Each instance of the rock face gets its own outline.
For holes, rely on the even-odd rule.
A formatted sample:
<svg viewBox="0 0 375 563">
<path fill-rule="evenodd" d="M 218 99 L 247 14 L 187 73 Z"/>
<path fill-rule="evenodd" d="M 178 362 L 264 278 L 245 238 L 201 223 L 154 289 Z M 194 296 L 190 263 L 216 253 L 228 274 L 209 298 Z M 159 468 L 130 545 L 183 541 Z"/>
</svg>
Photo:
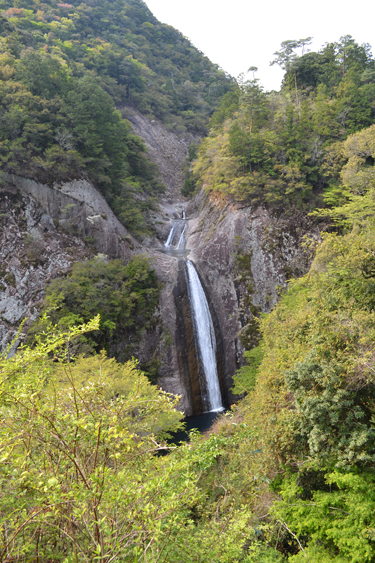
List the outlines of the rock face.
<svg viewBox="0 0 375 563">
<path fill-rule="evenodd" d="M 0 233 L 1 244 L 0 257 L 0 344 L 2 349 L 13 337 L 22 319 L 27 318 L 29 323 L 37 317 L 45 286 L 50 280 L 66 273 L 73 263 L 92 257 L 99 252 L 107 255 L 111 258 L 122 258 L 126 263 L 134 253 L 142 251 L 141 246 L 117 219 L 104 199 L 88 180 L 77 180 L 52 187 L 24 178 L 13 175 L 3 174 L 5 182 L 0 192 L 1 220 Z"/>
<path fill-rule="evenodd" d="M 175 257 L 159 252 L 153 252 L 152 261 L 158 279 L 162 286 L 159 307 L 155 314 L 156 323 L 153 330 L 145 333 L 139 347 L 138 356 L 142 362 L 147 363 L 155 357 L 158 362 L 158 370 L 159 376 L 158 383 L 165 391 L 181 396 L 179 408 L 188 415 L 193 414 L 195 409 L 190 390 L 189 374 L 183 370 L 185 356 L 189 355 L 189 344 L 185 339 L 185 334 L 180 333 L 185 321 L 181 317 L 188 319 L 190 312 L 185 299 L 183 311 L 179 305 L 183 299 L 183 291 L 180 286 L 181 280 L 181 266 L 182 262 Z M 189 339 L 194 338 L 191 330 Z"/>
<path fill-rule="evenodd" d="M 296 212 L 275 217 L 263 208 L 241 207 L 207 195 L 202 191 L 187 207 L 188 226 L 186 247 L 190 250 L 189 258 L 194 262 L 209 297 L 211 312 L 214 319 L 222 360 L 227 402 L 232 403 L 235 399 L 230 390 L 234 373 L 240 367 L 245 343 L 248 348 L 257 343 L 257 334 L 255 317 L 261 312 L 269 312 L 278 299 L 278 289 L 286 285 L 287 278 L 305 273 L 309 265 L 309 256 L 302 250 L 301 243 L 305 234 L 315 238 L 319 238 L 319 231 L 312 221 L 303 214 Z"/>
<path fill-rule="evenodd" d="M 23 194 L 28 194 L 43 208 L 45 213 L 49 215 L 61 229 L 93 244 L 97 251 L 107 255 L 111 258 L 121 258 L 125 261 L 129 260 L 134 250 L 139 250 L 140 246 L 127 230 L 118 220 L 105 200 L 89 181 L 82 179 L 60 184 L 56 184 L 52 187 L 24 178 L 13 175 L 3 174 L 8 184 L 17 188 Z"/>
<path fill-rule="evenodd" d="M 262 312 L 269 312 L 278 299 L 279 288 L 285 287 L 288 279 L 305 273 L 309 265 L 309 257 L 300 245 L 305 234 L 317 239 L 320 231 L 313 222 L 302 213 L 296 211 L 275 216 L 262 207 L 243 207 L 209 196 L 203 190 L 185 207 L 187 223 L 186 240 L 186 255 L 195 264 L 208 300 L 216 334 L 218 373 L 224 402 L 227 406 L 236 399 L 231 392 L 233 374 L 241 365 L 244 349 L 256 345 L 258 341 L 256 317 Z M 169 342 L 160 356 L 159 382 L 163 389 L 182 395 L 181 407 L 186 414 L 201 413 L 203 407 L 201 398 L 196 347 L 186 281 L 184 256 L 170 256 L 162 254 L 163 245 L 156 241 L 153 250 L 156 272 L 163 285 L 160 312 L 161 320 L 159 338 Z M 181 201 L 176 201 L 165 210 L 165 218 L 171 228 L 172 217 L 180 217 Z M 143 346 L 143 350 L 152 350 L 153 346 Z M 164 231 L 164 242 L 168 235 L 168 230 Z"/>
<path fill-rule="evenodd" d="M 163 220 L 163 233 L 147 247 L 136 242 L 118 221 L 100 194 L 85 180 L 51 188 L 13 175 L 0 193 L 1 236 L 0 295 L 0 342 L 3 348 L 14 334 L 23 317 L 36 318 L 47 281 L 66 273 L 74 262 L 90 258 L 98 252 L 127 261 L 135 253 L 148 251 L 162 287 L 159 308 L 155 311 L 153 327 L 144 333 L 138 352 L 141 363 L 154 361 L 158 364 L 159 384 L 164 390 L 181 396 L 180 407 L 187 415 L 203 412 L 192 318 L 186 284 L 184 256 L 166 255 L 163 244 L 173 220 L 181 217 L 181 209 L 185 204 L 187 223 L 186 239 L 187 254 L 194 263 L 207 296 L 216 333 L 218 372 L 224 401 L 226 406 L 235 400 L 230 390 L 234 373 L 240 365 L 245 342 L 247 346 L 255 345 L 257 337 L 254 318 L 260 311 L 269 311 L 277 300 L 278 286 L 284 286 L 289 276 L 302 274 L 308 268 L 308 258 L 301 249 L 302 236 L 307 233 L 318 238 L 318 231 L 303 214 L 274 217 L 265 209 L 242 208 L 206 195 L 203 191 L 187 206 L 183 201 L 163 202 L 159 213 Z"/>
<path fill-rule="evenodd" d="M 13 338 L 21 320 L 26 317 L 30 320 L 36 319 L 46 283 L 56 277 L 63 275 L 71 266 L 73 262 L 94 256 L 92 250 L 79 238 L 57 230 L 52 217 L 29 195 L 20 193 L 12 184 L 0 189 L 0 348 L 4 348 Z"/>
<path fill-rule="evenodd" d="M 147 148 L 149 158 L 158 166 L 162 180 L 167 188 L 166 199 L 182 199 L 181 190 L 184 181 L 182 169 L 181 165 L 188 155 L 188 150 L 190 142 L 199 143 L 201 139 L 197 136 L 187 132 L 178 134 L 169 130 L 158 119 L 152 120 L 148 118 L 135 109 L 125 108 L 122 112 L 125 117 L 130 121 L 136 134 L 142 138 Z"/>
</svg>

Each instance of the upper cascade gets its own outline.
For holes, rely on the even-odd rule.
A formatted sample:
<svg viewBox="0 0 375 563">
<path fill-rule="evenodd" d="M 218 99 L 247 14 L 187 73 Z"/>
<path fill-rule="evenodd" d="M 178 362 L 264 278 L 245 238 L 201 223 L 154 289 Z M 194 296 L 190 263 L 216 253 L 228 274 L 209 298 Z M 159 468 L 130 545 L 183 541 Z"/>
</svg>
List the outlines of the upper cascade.
<svg viewBox="0 0 375 563">
<path fill-rule="evenodd" d="M 166 243 L 164 244 L 165 248 L 177 250 L 182 248 L 184 243 L 184 235 L 186 228 L 186 224 L 185 220 L 175 220 L 173 223 L 167 239 Z"/>
<path fill-rule="evenodd" d="M 170 249 L 177 250 L 183 248 L 185 243 L 184 236 L 186 229 L 187 225 L 185 211 L 183 206 L 181 209 L 181 215 L 182 219 L 177 219 L 173 221 L 166 243 L 164 245 L 166 249 Z"/>
</svg>

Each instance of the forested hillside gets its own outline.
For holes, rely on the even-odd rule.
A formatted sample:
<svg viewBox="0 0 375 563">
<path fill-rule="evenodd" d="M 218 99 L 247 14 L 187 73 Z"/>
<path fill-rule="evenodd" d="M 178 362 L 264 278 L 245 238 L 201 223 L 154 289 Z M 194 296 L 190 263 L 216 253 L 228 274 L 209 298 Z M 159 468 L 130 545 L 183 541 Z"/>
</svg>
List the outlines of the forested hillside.
<svg viewBox="0 0 375 563">
<path fill-rule="evenodd" d="M 149 232 L 142 213 L 154 205 L 153 198 L 163 190 L 156 167 L 147 159 L 142 141 L 132 133 L 129 122 L 123 119 L 119 110 L 132 106 L 151 118 L 156 117 L 177 133 L 188 129 L 198 134 L 205 134 L 208 120 L 222 95 L 231 88 L 232 81 L 176 30 L 157 21 L 142 1 L 132 0 L 126 2 L 44 3 L 29 1 L 21 2 L 5 1 L 0 3 L 0 102 L 1 106 L 0 151 L 0 166 L 3 171 L 33 178 L 44 183 L 60 182 L 88 176 L 103 193 L 122 222 L 138 236 Z"/>
<path fill-rule="evenodd" d="M 337 202 L 342 198 L 342 190 L 338 188 L 340 171 L 347 158 L 347 145 L 342 144 L 348 136 L 373 124 L 375 120 L 375 61 L 372 56 L 369 45 L 359 45 L 348 35 L 337 43 L 324 46 L 321 51 L 297 56 L 297 48 L 309 40 L 284 42 L 274 61 L 286 70 L 281 92 L 265 92 L 256 78 L 240 82 L 237 90 L 226 94 L 219 109 L 211 120 L 211 132 L 201 147 L 199 158 L 194 170 L 195 180 L 200 185 L 204 184 L 208 190 L 221 193 L 242 202 L 262 202 L 275 208 L 298 207 L 309 210 L 324 203 Z"/>
<path fill-rule="evenodd" d="M 358 45 L 349 35 L 315 53 L 295 54 L 310 40 L 284 41 L 274 60 L 286 70 L 281 92 L 264 92 L 256 78 L 235 84 L 197 51 L 179 32 L 157 22 L 142 1 L 69 3 L 1 2 L 0 170 L 52 183 L 88 176 L 103 193 L 119 217 L 140 238 L 148 231 L 141 212 L 163 189 L 141 143 L 120 113 L 131 105 L 178 132 L 187 129 L 203 135 L 209 122 L 210 129 L 198 152 L 190 150 L 191 173 L 184 186 L 185 195 L 206 189 L 207 218 L 211 207 L 263 209 L 273 218 L 299 209 L 295 217 L 324 218 L 324 232 L 314 238 L 305 237 L 305 274 L 279 286 L 279 301 L 270 313 L 261 314 L 251 301 L 254 289 L 245 274 L 251 274 L 251 252 L 243 253 L 240 237 L 235 235 L 236 290 L 246 284 L 245 305 L 252 312 L 252 338 L 247 338 L 246 362 L 234 377 L 234 391 L 243 397 L 220 417 L 206 436 L 193 431 L 189 441 L 176 445 L 170 438 L 181 426 L 178 398 L 149 381 L 157 376 L 157 365 L 147 378 L 132 355 L 144 332 L 159 321 L 154 314 L 162 289 L 149 258 L 135 255 L 126 264 L 99 254 L 75 265 L 49 284 L 39 317 L 23 345 L 22 325 L 12 344 L 0 354 L 0 560 L 5 562 L 120 563 L 375 563 L 375 342 L 375 63 L 368 45 Z M 7 192 L 0 219 L 17 232 L 16 213 L 27 223 L 27 209 L 14 187 Z M 40 266 L 39 239 L 25 239 L 23 256 L 36 270 Z M 1 270 L 2 284 L 13 295 L 18 282 L 11 269 Z M 175 279 L 167 299 L 182 302 Z M 263 250 L 272 254 L 270 239 L 263 238 Z M 207 241 L 223 218 L 217 216 Z M 176 259 L 163 253 L 163 266 Z M 204 229 L 197 217 L 196 231 Z"/>
</svg>

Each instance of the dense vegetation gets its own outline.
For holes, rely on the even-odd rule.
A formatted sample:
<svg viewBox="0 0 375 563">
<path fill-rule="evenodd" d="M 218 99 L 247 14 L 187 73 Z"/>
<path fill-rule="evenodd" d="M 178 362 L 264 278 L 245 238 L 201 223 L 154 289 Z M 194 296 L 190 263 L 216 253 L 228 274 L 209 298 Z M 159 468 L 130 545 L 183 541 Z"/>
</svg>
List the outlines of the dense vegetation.
<svg viewBox="0 0 375 563">
<path fill-rule="evenodd" d="M 262 202 L 273 207 L 282 208 L 294 206 L 310 209 L 323 204 L 324 200 L 331 201 L 335 196 L 341 168 L 346 159 L 342 152 L 342 142 L 350 135 L 375 123 L 375 63 L 368 45 L 358 45 L 351 37 L 345 36 L 337 43 L 326 45 L 319 53 L 307 53 L 298 58 L 296 51 L 301 42 L 285 41 L 276 56 L 275 63 L 280 64 L 286 71 L 283 86 L 280 92 L 264 92 L 257 79 L 247 80 L 243 79 L 236 91 L 225 94 L 220 107 L 211 120 L 212 130 L 202 145 L 198 161 L 195 166 L 195 179 L 200 187 L 204 183 L 207 189 L 231 196 L 240 201 Z"/>
<path fill-rule="evenodd" d="M 73 338 L 98 328 L 98 318 L 88 324 L 65 333 L 57 332 L 53 326 L 46 328 L 44 337 L 34 349 L 23 348 L 10 360 L 5 352 L 0 359 L 1 386 L 0 403 L 1 492 L 0 497 L 0 552 L 2 561 L 58 561 L 65 562 L 156 561 L 160 559 L 167 562 L 188 561 L 257 561 L 260 554 L 269 551 L 268 561 L 276 561 L 272 550 L 261 544 L 254 529 L 247 525 L 251 514 L 243 503 L 224 506 L 220 488 L 207 503 L 207 490 L 199 484 L 216 467 L 221 456 L 234 451 L 238 443 L 248 442 L 249 432 L 245 426 L 232 437 L 212 435 L 207 441 L 196 435 L 190 445 L 169 448 L 168 456 L 155 455 L 166 447 L 163 440 L 170 431 L 178 428 L 180 414 L 173 409 L 177 400 L 152 386 L 132 361 L 122 366 L 102 355 L 67 363 L 66 349 Z M 251 554 L 246 558 L 246 544 L 251 542 Z"/>
<path fill-rule="evenodd" d="M 318 242 L 306 241 L 309 252 L 315 254 L 309 273 L 291 283 L 273 312 L 259 319 L 260 344 L 246 353 L 248 364 L 235 377 L 235 389 L 248 395 L 219 420 L 210 436 L 192 435 L 189 443 L 174 447 L 165 442 L 170 432 L 180 427 L 175 399 L 152 385 L 131 359 L 132 346 L 122 352 L 123 365 L 105 353 L 115 354 L 119 336 L 134 344 L 151 321 L 159 290 L 147 260 L 138 257 L 125 266 L 119 261 L 107 262 L 100 259 L 76 265 L 66 278 L 51 283 L 45 307 L 56 307 L 38 322 L 33 347 L 21 347 L 14 356 L 0 355 L 0 559 L 6 561 L 119 562 L 256 563 L 375 563 L 375 426 L 375 221 L 375 64 L 368 48 L 345 36 L 339 43 L 325 46 L 321 52 L 295 56 L 295 49 L 304 42 L 285 42 L 274 60 L 286 69 L 282 92 L 265 93 L 254 79 L 227 93 L 211 121 L 212 131 L 201 147 L 193 178 L 186 178 L 185 194 L 204 181 L 208 189 L 241 201 L 266 204 L 274 210 L 296 205 L 330 218 L 335 227 Z M 48 174 L 54 164 L 60 172 L 85 168 L 113 201 L 141 180 L 131 167 L 144 161 L 141 147 L 113 106 L 128 98 L 168 122 L 174 109 L 177 126 L 192 125 L 181 106 L 181 83 L 173 76 L 163 89 L 156 53 L 146 47 L 152 34 L 160 33 L 160 52 L 169 52 L 163 38 L 170 28 L 157 24 L 142 3 L 126 2 L 125 16 L 117 3 L 96 5 L 45 4 L 9 7 L 2 40 L 5 47 L 1 86 L 6 109 L 0 116 L 8 130 L 0 145 L 4 169 L 19 172 L 31 154 L 38 174 Z M 134 58 L 127 58 L 128 82 L 121 82 L 114 68 L 130 44 Z M 199 91 L 206 104 L 212 91 L 194 82 L 192 67 L 177 63 Z M 149 80 L 159 101 L 149 108 L 141 79 Z M 63 36 L 74 28 L 79 39 Z M 161 99 L 171 103 L 163 115 Z M 190 162 L 197 156 L 191 146 Z M 89 320 L 99 311 L 102 317 Z"/>
<path fill-rule="evenodd" d="M 116 108 L 127 114 L 126 106 L 136 108 L 150 117 L 157 117 L 177 132 L 191 130 L 199 134 L 205 133 L 208 119 L 219 99 L 231 86 L 231 80 L 196 49 L 176 30 L 157 21 L 141 0 L 111 2 L 94 1 L 68 3 L 1 0 L 0 5 L 0 169 L 50 183 L 88 176 L 104 194 L 119 217 L 135 234 L 147 234 L 148 230 L 142 214 L 153 205 L 153 198 L 164 188 L 158 180 L 156 167 L 148 161 L 142 141 L 132 133 L 129 123 Z"/>
<path fill-rule="evenodd" d="M 375 438 L 374 415 L 375 411 L 374 348 L 375 230 L 374 215 L 375 187 L 375 125 L 364 128 L 356 121 L 351 128 L 359 131 L 353 134 L 343 133 L 342 141 L 330 141 L 325 148 L 326 170 L 330 169 L 324 195 L 326 208 L 314 210 L 315 215 L 329 217 L 337 226 L 337 232 L 325 233 L 320 243 L 306 241 L 307 250 L 316 254 L 309 272 L 303 277 L 290 283 L 287 291 L 272 313 L 258 320 L 262 339 L 258 347 L 247 352 L 248 365 L 238 372 L 235 381 L 236 392 L 247 391 L 248 395 L 239 407 L 238 416 L 253 429 L 254 450 L 258 452 L 261 474 L 271 482 L 253 503 L 256 508 L 263 502 L 269 507 L 268 517 L 272 523 L 272 543 L 287 561 L 318 563 L 375 562 L 374 535 L 374 466 Z M 312 207 L 318 203 L 319 199 L 305 200 Z M 359 64 L 352 76 L 364 71 Z M 331 116 L 327 121 L 333 127 L 336 120 Z M 285 205 L 296 204 L 293 196 Z M 250 468 L 258 467 L 250 457 Z M 283 86 L 288 89 L 288 74 Z M 333 100 L 326 100 L 327 107 Z"/>
<path fill-rule="evenodd" d="M 91 354 L 105 349 L 110 356 L 114 356 L 120 361 L 130 360 L 136 354 L 142 334 L 151 328 L 155 322 L 154 313 L 159 301 L 160 288 L 155 274 L 147 257 L 140 255 L 136 256 L 125 265 L 119 260 L 108 261 L 104 256 L 99 255 L 93 260 L 75 263 L 70 273 L 54 280 L 46 287 L 46 294 L 41 311 L 42 316 L 29 328 L 28 335 L 30 341 L 44 329 L 46 321 L 43 316 L 44 312 L 49 315 L 49 320 L 61 329 L 67 329 L 88 321 L 96 315 L 100 314 L 99 330 L 79 338 L 73 346 L 71 352 L 75 354 Z M 156 377 L 155 366 L 144 366 L 150 377 Z"/>
</svg>

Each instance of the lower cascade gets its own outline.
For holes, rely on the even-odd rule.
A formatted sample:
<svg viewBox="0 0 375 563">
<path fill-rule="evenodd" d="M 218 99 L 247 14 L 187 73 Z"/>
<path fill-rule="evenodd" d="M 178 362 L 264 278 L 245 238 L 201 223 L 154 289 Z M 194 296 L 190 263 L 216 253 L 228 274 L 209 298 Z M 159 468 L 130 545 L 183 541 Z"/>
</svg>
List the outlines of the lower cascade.
<svg viewBox="0 0 375 563">
<path fill-rule="evenodd" d="M 192 262 L 188 259 L 186 262 L 187 280 L 189 299 L 192 311 L 194 331 L 199 355 L 204 373 L 207 397 L 203 397 L 203 402 L 207 404 L 209 411 L 218 411 L 223 410 L 222 400 L 217 370 L 216 351 L 216 341 L 213 323 L 207 300 L 203 288 L 196 270 Z"/>
<path fill-rule="evenodd" d="M 201 386 L 202 399 L 204 406 L 206 412 L 216 412 L 224 410 L 218 377 L 216 352 L 217 348 L 214 328 L 211 315 L 206 296 L 197 272 L 193 263 L 191 260 L 186 260 L 186 278 L 188 294 L 193 321 L 194 337 L 196 345 L 198 365 L 200 366 L 199 378 Z M 179 250 L 183 247 L 185 242 L 184 235 L 187 225 L 185 219 L 185 213 L 183 209 L 182 215 L 184 220 L 177 220 L 173 222 L 165 247 L 169 249 Z"/>
</svg>

